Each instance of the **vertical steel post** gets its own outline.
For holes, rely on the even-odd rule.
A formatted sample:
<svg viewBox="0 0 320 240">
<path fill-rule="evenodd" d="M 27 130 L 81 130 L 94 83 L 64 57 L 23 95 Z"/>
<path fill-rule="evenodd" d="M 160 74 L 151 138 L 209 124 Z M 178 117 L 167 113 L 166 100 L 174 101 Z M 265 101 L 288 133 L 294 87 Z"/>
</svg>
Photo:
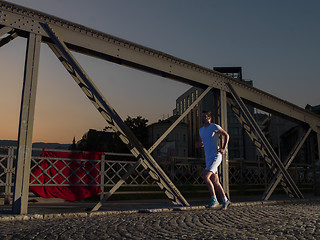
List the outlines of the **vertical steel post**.
<svg viewBox="0 0 320 240">
<path fill-rule="evenodd" d="M 100 187 L 102 192 L 101 192 L 100 196 L 100 200 L 102 200 L 104 196 L 104 186 L 105 176 L 104 178 L 105 174 L 104 176 L 105 172 L 105 154 L 103 154 L 101 155 L 100 170 L 100 185 L 101 183 Z"/>
<path fill-rule="evenodd" d="M 308 144 L 309 142 L 309 148 L 311 163 L 313 178 L 313 189 L 314 195 L 317 195 L 317 191 L 318 191 L 317 187 L 316 170 L 316 163 L 315 165 L 316 159 L 316 150 L 315 148 L 316 134 L 312 134 L 310 138 Z"/>
<path fill-rule="evenodd" d="M 217 124 L 221 126 L 221 105 L 220 90 L 216 89 L 214 89 L 213 92 L 213 119 L 211 120 L 212 122 Z M 222 166 L 221 164 L 218 168 L 218 173 L 220 182 L 223 183 L 223 175 L 222 170 Z"/>
<path fill-rule="evenodd" d="M 7 168 L 6 171 L 6 180 L 5 193 L 4 204 L 10 204 L 11 193 L 12 179 L 13 167 L 14 153 L 14 149 L 13 147 L 9 147 L 8 150 Z"/>
<path fill-rule="evenodd" d="M 14 195 L 12 209 L 13 213 L 18 214 L 27 214 L 28 202 L 31 157 L 32 149 L 32 141 L 33 127 L 36 92 L 38 73 L 40 50 L 41 40 L 41 36 L 36 34 L 30 33 L 28 39 L 25 63 L 24 80 L 22 94 L 20 114 L 20 118 L 18 140 L 18 146 L 17 157 L 15 167 L 16 167 L 15 174 Z"/>
<path fill-rule="evenodd" d="M 223 188 L 227 196 L 230 198 L 229 185 L 229 173 L 228 150 L 223 154 L 222 161 L 222 167 L 223 183 L 222 181 Z M 226 131 L 228 131 L 227 120 L 227 100 L 226 91 L 222 90 L 220 90 L 220 115 L 221 121 L 220 123 L 222 128 Z"/>
<path fill-rule="evenodd" d="M 320 179 L 318 178 L 319 176 L 317 175 L 316 166 L 316 162 L 317 160 L 319 165 L 320 159 L 320 135 L 317 131 L 317 143 L 318 149 L 317 147 L 318 153 L 318 158 L 314 157 L 315 159 L 315 165 L 314 169 L 315 169 L 314 180 L 315 190 L 316 188 L 315 192 L 315 195 L 320 195 Z"/>
<path fill-rule="evenodd" d="M 218 111 L 222 109 L 219 109 L 220 103 L 220 91 L 218 90 L 214 90 L 213 93 L 214 97 L 214 101 L 213 103 L 214 107 L 213 111 L 214 109 L 213 116 L 214 114 L 213 119 L 214 123 L 216 123 L 221 124 L 220 119 L 220 111 Z"/>
<path fill-rule="evenodd" d="M 318 161 L 320 161 L 320 133 L 317 133 L 317 137 L 318 151 Z"/>
<path fill-rule="evenodd" d="M 318 155 L 314 158 L 316 158 L 316 161 L 320 161 L 320 133 L 316 132 L 317 137 L 318 138 L 314 140 L 317 141 L 317 151 Z"/>
</svg>

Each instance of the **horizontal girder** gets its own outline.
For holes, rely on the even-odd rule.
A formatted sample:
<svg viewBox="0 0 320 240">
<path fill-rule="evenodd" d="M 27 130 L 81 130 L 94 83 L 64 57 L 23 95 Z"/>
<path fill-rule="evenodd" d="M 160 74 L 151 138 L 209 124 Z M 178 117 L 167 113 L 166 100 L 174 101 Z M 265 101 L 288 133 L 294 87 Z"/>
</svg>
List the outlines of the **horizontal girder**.
<svg viewBox="0 0 320 240">
<path fill-rule="evenodd" d="M 196 86 L 200 86 L 204 87 L 208 86 L 229 92 L 225 84 L 230 82 L 241 98 L 242 98 L 249 104 L 267 111 L 309 124 L 314 130 L 320 133 L 320 117 L 313 113 L 281 99 L 258 89 L 243 83 L 225 75 L 164 53 L 108 34 L 37 11 L 3 1 L 0 1 L 0 25 L 16 29 L 20 34 L 20 36 L 27 36 L 28 31 L 42 36 L 43 41 L 50 41 L 47 34 L 41 27 L 41 23 L 48 23 L 55 26 L 63 37 L 67 46 L 74 51 L 138 69 Z"/>
</svg>

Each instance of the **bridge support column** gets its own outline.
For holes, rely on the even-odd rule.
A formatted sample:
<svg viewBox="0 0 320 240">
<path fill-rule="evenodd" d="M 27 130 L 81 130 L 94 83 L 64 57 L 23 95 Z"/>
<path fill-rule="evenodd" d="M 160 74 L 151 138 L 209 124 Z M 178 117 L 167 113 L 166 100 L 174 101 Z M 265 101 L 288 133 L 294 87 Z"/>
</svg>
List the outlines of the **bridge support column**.
<svg viewBox="0 0 320 240">
<path fill-rule="evenodd" d="M 318 152 L 318 159 L 315 160 L 318 161 L 319 164 L 320 162 L 320 133 L 317 133 L 317 142 L 318 150 L 317 148 Z M 320 189 L 319 189 L 320 187 L 320 176 L 317 175 L 317 171 L 315 175 L 315 176 L 317 188 L 319 190 L 316 193 L 318 195 L 320 195 Z M 319 178 L 317 178 L 318 176 Z"/>
<path fill-rule="evenodd" d="M 33 126 L 37 84 L 40 50 L 41 40 L 41 36 L 31 33 L 30 32 L 28 40 L 25 64 L 24 79 L 22 94 L 18 140 L 18 147 L 16 163 L 14 191 L 14 197 L 13 199 L 12 210 L 14 214 L 27 214 L 28 204 L 29 185 L 30 175 L 30 168 L 32 148 L 32 142 Z"/>
<path fill-rule="evenodd" d="M 310 142 L 311 159 L 312 163 L 313 173 L 313 185 L 314 195 L 319 196 L 320 194 L 320 181 L 319 177 L 320 177 L 317 173 L 317 164 L 319 164 L 320 160 L 320 134 L 317 132 L 315 132 L 315 133 L 311 139 Z"/>
<path fill-rule="evenodd" d="M 217 119 L 216 119 L 219 124 L 224 130 L 228 132 L 227 117 L 227 100 L 226 91 L 222 90 L 220 90 L 220 98 L 215 97 L 215 103 L 218 99 L 219 103 L 218 114 L 219 118 Z M 223 154 L 222 159 L 222 169 L 219 170 L 222 174 L 222 185 L 225 192 L 228 197 L 230 198 L 229 184 L 229 162 L 228 151 L 227 151 Z"/>
</svg>

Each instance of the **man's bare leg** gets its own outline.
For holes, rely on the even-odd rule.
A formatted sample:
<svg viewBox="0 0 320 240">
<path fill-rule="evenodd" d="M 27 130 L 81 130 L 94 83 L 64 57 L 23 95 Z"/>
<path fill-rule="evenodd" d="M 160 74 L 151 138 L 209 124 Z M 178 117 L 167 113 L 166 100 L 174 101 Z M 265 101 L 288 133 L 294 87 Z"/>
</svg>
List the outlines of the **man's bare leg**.
<svg viewBox="0 0 320 240">
<path fill-rule="evenodd" d="M 214 186 L 214 184 L 211 179 L 213 174 L 213 172 L 206 170 L 205 169 L 202 176 L 204 180 L 208 187 L 209 191 L 211 195 L 211 200 L 208 206 L 206 207 L 211 208 L 216 208 L 220 205 L 219 204 L 216 197 Z"/>
<path fill-rule="evenodd" d="M 226 210 L 230 204 L 230 201 L 228 200 L 222 187 L 219 180 L 218 174 L 212 174 L 210 179 L 213 183 L 215 190 L 216 190 L 218 195 L 222 197 L 222 208 L 220 209 L 225 210 Z"/>
<path fill-rule="evenodd" d="M 226 196 L 224 191 L 220 183 L 219 178 L 217 172 L 216 174 L 212 174 L 210 177 L 210 179 L 213 184 L 214 188 L 217 192 L 217 195 L 221 197 L 223 200 L 225 197 Z"/>
<path fill-rule="evenodd" d="M 203 179 L 207 185 L 209 191 L 211 195 L 211 197 L 215 196 L 215 192 L 213 182 L 211 181 L 211 177 L 213 174 L 213 172 L 206 170 L 204 170 L 203 175 L 202 174 Z"/>
</svg>

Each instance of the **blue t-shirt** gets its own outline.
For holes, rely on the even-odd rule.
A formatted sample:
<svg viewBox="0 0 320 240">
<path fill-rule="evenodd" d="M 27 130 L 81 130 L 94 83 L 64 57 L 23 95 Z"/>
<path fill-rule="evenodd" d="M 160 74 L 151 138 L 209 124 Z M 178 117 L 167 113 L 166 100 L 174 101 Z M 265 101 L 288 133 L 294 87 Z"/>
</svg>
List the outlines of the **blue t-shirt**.
<svg viewBox="0 0 320 240">
<path fill-rule="evenodd" d="M 204 125 L 203 127 L 199 129 L 199 134 L 202 140 L 205 152 L 205 156 L 207 160 L 208 159 L 215 158 L 218 152 L 217 150 L 218 148 L 218 144 L 219 134 L 215 134 L 222 128 L 219 125 L 215 124 L 210 124 L 210 125 L 206 127 Z"/>
</svg>

